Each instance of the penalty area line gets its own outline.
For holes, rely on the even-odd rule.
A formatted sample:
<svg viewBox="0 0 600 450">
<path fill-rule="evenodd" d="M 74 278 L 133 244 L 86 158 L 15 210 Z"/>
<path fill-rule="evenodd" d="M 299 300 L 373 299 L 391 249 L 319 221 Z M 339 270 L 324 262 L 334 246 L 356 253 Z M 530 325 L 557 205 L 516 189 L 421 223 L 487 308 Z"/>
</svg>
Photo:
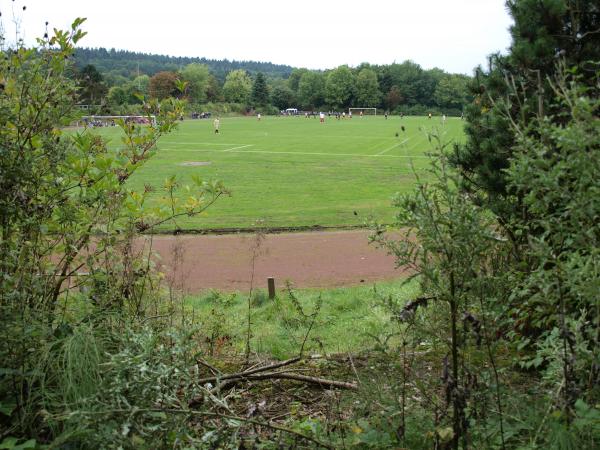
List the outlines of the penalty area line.
<svg viewBox="0 0 600 450">
<path fill-rule="evenodd" d="M 408 138 L 398 143 L 380 152 L 373 156 L 379 156 L 383 155 L 389 151 L 408 142 L 411 138 Z"/>
<path fill-rule="evenodd" d="M 166 141 L 162 143 L 165 145 L 205 145 L 226 146 L 235 146 L 240 144 L 238 143 L 228 143 L 206 142 L 192 142 L 172 141 Z"/>
<path fill-rule="evenodd" d="M 253 153 L 260 154 L 283 155 L 319 156 L 340 157 L 352 157 L 373 158 L 377 157 L 409 159 L 427 159 L 430 157 L 423 155 L 390 155 L 384 154 L 380 155 L 376 154 L 363 154 L 341 153 L 308 152 L 273 151 L 255 150 L 234 150 L 230 149 L 226 150 L 214 149 L 173 149 L 174 151 L 183 152 L 215 152 L 222 153 L 227 151 L 233 153 Z"/>
<path fill-rule="evenodd" d="M 224 152 L 228 152 L 233 151 L 235 150 L 250 147 L 255 145 L 253 144 L 249 144 L 245 145 L 237 146 L 232 148 L 221 150 Z"/>
</svg>

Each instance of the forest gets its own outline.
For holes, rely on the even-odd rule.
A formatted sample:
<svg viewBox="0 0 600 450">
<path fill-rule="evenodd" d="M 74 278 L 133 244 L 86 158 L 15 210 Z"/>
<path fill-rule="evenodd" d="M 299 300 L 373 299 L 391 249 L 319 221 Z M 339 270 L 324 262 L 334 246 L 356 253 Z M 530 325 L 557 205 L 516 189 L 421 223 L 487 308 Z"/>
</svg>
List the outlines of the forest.
<svg viewBox="0 0 600 450">
<path fill-rule="evenodd" d="M 83 88 L 78 102 L 87 105 L 95 105 L 96 114 L 137 114 L 140 109 L 139 95 L 161 99 L 171 96 L 187 99 L 187 111 L 230 112 L 244 114 L 253 111 L 275 114 L 291 106 L 305 111 L 322 110 L 344 110 L 350 107 L 375 107 L 388 112 L 422 115 L 432 112 L 460 116 L 471 97 L 468 90 L 469 75 L 449 74 L 438 68 L 427 70 L 412 61 L 377 66 L 364 63 L 356 67 L 341 66 L 331 70 L 320 71 L 247 61 L 219 61 L 200 58 L 181 58 L 102 49 L 79 49 L 75 51 L 75 77 Z M 188 83 L 183 93 L 175 88 L 178 80 Z"/>
<path fill-rule="evenodd" d="M 211 60 L 205 58 L 177 57 L 162 55 L 146 54 L 124 50 L 78 47 L 75 51 L 74 56 L 77 67 L 82 68 L 88 65 L 94 65 L 102 74 L 108 74 L 108 77 L 118 75 L 129 77 L 134 74 L 144 74 L 152 76 L 161 71 L 177 71 L 190 64 L 202 64 L 207 66 L 212 74 L 219 80 L 223 80 L 230 71 L 242 69 L 253 75 L 260 72 L 268 76 L 286 78 L 292 72 L 293 68 L 285 65 L 279 65 L 266 62 L 248 61 Z"/>
</svg>

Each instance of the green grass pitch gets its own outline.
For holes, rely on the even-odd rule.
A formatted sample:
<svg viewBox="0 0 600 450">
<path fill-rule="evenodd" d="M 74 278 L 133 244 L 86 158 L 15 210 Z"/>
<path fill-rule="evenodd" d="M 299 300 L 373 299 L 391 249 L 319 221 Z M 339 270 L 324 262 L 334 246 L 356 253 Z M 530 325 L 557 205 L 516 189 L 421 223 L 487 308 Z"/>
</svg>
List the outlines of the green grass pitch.
<svg viewBox="0 0 600 450">
<path fill-rule="evenodd" d="M 432 149 L 426 133 L 438 130 L 446 143 L 463 140 L 463 121 L 449 117 L 443 126 L 440 117 L 429 119 L 422 117 L 368 116 L 342 120 L 327 116 L 324 124 L 317 118 L 268 116 L 259 121 L 254 117 L 221 118 L 220 134 L 214 134 L 212 120 L 191 120 L 182 122 L 177 131 L 160 140 L 157 154 L 134 175 L 130 187 L 141 190 L 147 184 L 160 187 L 168 176 L 176 174 L 182 184 L 189 182 L 191 174 L 197 174 L 203 179 L 220 179 L 233 195 L 221 199 L 201 216 L 179 218 L 176 225 L 172 223 L 164 225 L 163 230 L 176 228 L 189 229 L 241 228 L 254 227 L 259 219 L 264 227 L 350 226 L 363 224 L 370 216 L 386 223 L 392 219 L 391 199 L 395 193 L 410 190 L 415 181 L 413 170 L 422 171 L 428 164 L 425 153 Z M 117 130 L 113 128 L 100 131 L 118 144 Z M 190 163 L 206 163 L 202 165 L 187 165 Z"/>
</svg>

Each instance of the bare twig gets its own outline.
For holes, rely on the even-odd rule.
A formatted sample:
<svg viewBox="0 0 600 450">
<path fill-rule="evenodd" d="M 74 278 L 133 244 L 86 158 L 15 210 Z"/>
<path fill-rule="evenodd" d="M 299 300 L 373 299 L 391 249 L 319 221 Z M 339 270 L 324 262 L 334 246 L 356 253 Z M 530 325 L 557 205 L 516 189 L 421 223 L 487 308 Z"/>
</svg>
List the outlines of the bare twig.
<svg viewBox="0 0 600 450">
<path fill-rule="evenodd" d="M 361 381 L 357 371 L 356 367 L 355 367 L 353 359 L 349 351 L 347 354 L 347 355 L 354 373 L 358 382 L 360 385 Z"/>
<path fill-rule="evenodd" d="M 251 248 L 252 253 L 251 262 L 251 269 L 250 288 L 247 301 L 247 321 L 246 346 L 245 356 L 246 360 L 246 365 L 248 365 L 250 356 L 251 331 L 252 301 L 252 296 L 254 284 L 255 270 L 256 261 L 259 256 L 262 243 L 265 237 L 263 232 L 257 230 L 253 244 Z"/>
<path fill-rule="evenodd" d="M 213 375 L 218 376 L 215 374 L 219 374 L 222 373 L 218 369 L 207 362 L 200 358 L 197 358 L 197 364 L 202 365 L 210 370 L 213 374 Z"/>
<path fill-rule="evenodd" d="M 235 378 L 231 378 L 215 388 L 215 390 L 220 390 L 241 381 L 253 381 L 269 379 L 286 379 L 299 381 L 324 387 L 346 389 L 355 390 L 359 388 L 355 383 L 345 382 L 310 376 L 285 372 L 268 372 Z"/>
<path fill-rule="evenodd" d="M 270 370 L 296 363 L 296 362 L 300 361 L 301 357 L 296 357 L 287 360 L 256 368 L 237 373 L 224 375 L 219 377 L 210 377 L 204 378 L 198 381 L 199 384 L 202 384 L 219 381 L 222 381 L 230 379 L 246 377 L 253 374 Z"/>
<path fill-rule="evenodd" d="M 146 317 L 141 321 L 141 324 L 143 324 L 147 322 L 148 321 L 161 318 L 169 317 L 172 314 L 160 314 L 162 315 L 157 315 Z"/>
<path fill-rule="evenodd" d="M 305 345 L 307 340 L 309 336 L 316 319 L 316 314 L 312 314 L 312 319 L 309 327 L 304 337 L 300 350 L 299 354 L 301 358 L 302 357 L 304 350 Z"/>
</svg>

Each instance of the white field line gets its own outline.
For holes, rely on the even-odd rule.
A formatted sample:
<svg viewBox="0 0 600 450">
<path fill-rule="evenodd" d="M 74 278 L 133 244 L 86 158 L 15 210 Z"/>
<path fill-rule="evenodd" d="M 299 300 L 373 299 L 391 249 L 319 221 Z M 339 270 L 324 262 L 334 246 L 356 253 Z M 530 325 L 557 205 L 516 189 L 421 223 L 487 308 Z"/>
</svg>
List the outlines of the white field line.
<svg viewBox="0 0 600 450">
<path fill-rule="evenodd" d="M 418 139 L 410 146 L 406 149 L 406 151 L 410 151 L 421 145 L 427 145 L 427 136 L 425 135 L 423 135 Z"/>
<path fill-rule="evenodd" d="M 246 144 L 248 145 L 243 145 L 227 149 L 223 150 L 223 152 L 228 152 L 243 148 L 245 148 L 250 147 L 255 145 L 253 144 Z"/>
<path fill-rule="evenodd" d="M 281 138 L 294 138 L 303 139 L 305 135 L 299 134 L 282 134 L 274 132 L 270 127 L 266 131 L 268 131 L 272 137 Z M 345 137 L 345 134 L 339 134 L 335 135 L 315 135 L 320 138 L 324 138 L 339 139 Z M 369 140 L 378 139 L 378 136 L 353 136 L 353 140 Z M 179 132 L 170 136 L 174 138 L 181 136 L 198 136 L 198 133 L 179 133 Z M 253 133 L 257 136 L 264 136 L 264 131 L 263 131 Z M 223 145 L 222 143 L 217 145 Z"/>
<path fill-rule="evenodd" d="M 209 145 L 228 146 L 232 146 L 241 145 L 238 143 L 226 143 L 204 142 L 183 142 L 177 141 L 173 142 L 169 141 L 165 141 L 167 142 L 163 142 L 163 144 L 168 145 Z"/>
<path fill-rule="evenodd" d="M 401 145 L 402 145 L 410 140 L 410 138 L 408 138 L 398 143 L 376 154 L 375 156 L 379 156 L 383 155 L 389 151 Z"/>
<path fill-rule="evenodd" d="M 303 139 L 305 135 L 291 134 L 284 134 L 272 133 L 271 136 L 278 138 L 285 138 L 289 137 L 294 138 Z M 319 135 L 315 134 L 314 137 L 323 138 L 339 139 L 347 136 L 345 134 L 331 135 Z M 375 136 L 353 136 L 352 139 L 355 140 L 369 140 L 378 139 L 381 137 Z"/>
<path fill-rule="evenodd" d="M 375 155 L 375 156 L 379 156 L 383 155 L 389 151 L 395 148 L 400 145 L 401 145 L 401 143 L 397 143 L 392 146 L 388 148 L 383 150 Z"/>
<path fill-rule="evenodd" d="M 415 159 L 428 159 L 428 156 L 422 155 L 390 155 L 382 154 L 384 155 L 372 154 L 358 154 L 336 153 L 305 152 L 274 151 L 250 150 L 231 150 L 232 153 L 246 153 L 269 154 L 278 155 L 282 154 L 295 155 L 305 155 L 326 156 L 335 157 L 339 156 L 350 157 L 383 157 L 392 158 Z M 224 152 L 224 150 L 206 149 L 172 149 L 181 152 Z"/>
<path fill-rule="evenodd" d="M 373 146 L 369 148 L 367 150 L 370 155 L 371 153 L 371 152 L 376 150 L 378 148 L 384 146 L 382 145 L 386 145 L 390 142 L 382 141 L 384 142 L 379 142 Z"/>
</svg>

